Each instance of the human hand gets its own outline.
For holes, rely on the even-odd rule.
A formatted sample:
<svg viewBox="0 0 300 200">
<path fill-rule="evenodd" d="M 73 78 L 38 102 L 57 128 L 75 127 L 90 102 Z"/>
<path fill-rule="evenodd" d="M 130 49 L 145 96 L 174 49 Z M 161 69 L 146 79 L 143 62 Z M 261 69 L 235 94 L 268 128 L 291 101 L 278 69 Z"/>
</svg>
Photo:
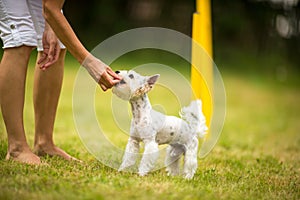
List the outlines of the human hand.
<svg viewBox="0 0 300 200">
<path fill-rule="evenodd" d="M 88 56 L 82 64 L 82 66 L 84 66 L 92 77 L 100 86 L 103 91 L 105 91 L 111 88 L 117 83 L 121 80 L 121 77 L 117 74 L 108 66 L 104 63 L 98 59 L 91 55 L 89 56 Z"/>
<path fill-rule="evenodd" d="M 43 45 L 43 53 L 41 57 L 38 61 L 39 66 L 40 64 L 40 69 L 45 70 L 54 63 L 58 60 L 61 49 L 59 45 L 59 42 L 54 32 L 53 31 L 47 23 L 46 22 L 45 29 L 43 35 L 42 41 Z"/>
</svg>

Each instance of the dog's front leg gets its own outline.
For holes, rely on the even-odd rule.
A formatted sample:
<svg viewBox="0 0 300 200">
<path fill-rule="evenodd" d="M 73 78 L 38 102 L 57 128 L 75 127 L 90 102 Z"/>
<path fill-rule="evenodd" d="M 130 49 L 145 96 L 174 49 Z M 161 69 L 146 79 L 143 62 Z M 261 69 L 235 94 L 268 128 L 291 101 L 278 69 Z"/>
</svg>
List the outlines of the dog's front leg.
<svg viewBox="0 0 300 200">
<path fill-rule="evenodd" d="M 187 179 L 192 179 L 197 169 L 198 164 L 197 159 L 198 144 L 198 140 L 196 137 L 186 146 L 186 150 L 184 160 L 184 170 L 183 168 L 184 177 Z"/>
<path fill-rule="evenodd" d="M 144 141 L 145 145 L 145 149 L 139 168 L 139 172 L 138 172 L 140 176 L 144 176 L 145 175 L 154 167 L 155 163 L 158 158 L 159 154 L 159 150 L 158 145 L 155 141 L 154 137 L 153 139 Z"/>
<path fill-rule="evenodd" d="M 139 141 L 136 139 L 132 137 L 130 137 L 126 146 L 125 153 L 123 157 L 123 160 L 121 166 L 120 166 L 118 171 L 121 171 L 128 167 L 133 166 L 135 163 L 139 153 Z"/>
</svg>

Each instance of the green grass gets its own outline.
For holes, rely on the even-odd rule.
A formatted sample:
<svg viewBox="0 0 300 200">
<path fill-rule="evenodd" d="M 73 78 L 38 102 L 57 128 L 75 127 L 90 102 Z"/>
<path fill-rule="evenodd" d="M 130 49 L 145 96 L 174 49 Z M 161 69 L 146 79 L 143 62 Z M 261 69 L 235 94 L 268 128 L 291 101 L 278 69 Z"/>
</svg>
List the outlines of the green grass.
<svg viewBox="0 0 300 200">
<path fill-rule="evenodd" d="M 72 91 L 76 73 L 79 66 L 73 59 L 67 59 L 63 87 L 56 120 L 54 138 L 57 145 L 73 155 L 84 161 L 84 163 L 67 162 L 58 158 L 41 158 L 48 165 L 38 166 L 24 165 L 4 160 L 7 147 L 6 134 L 3 120 L 0 121 L 0 199 L 300 199 L 300 114 L 300 108 L 299 103 L 300 95 L 298 75 L 290 72 L 284 82 L 278 81 L 273 73 L 246 73 L 221 70 L 226 88 L 227 98 L 227 113 L 224 128 L 219 141 L 215 148 L 206 158 L 199 160 L 199 167 L 193 180 L 188 181 L 178 177 L 167 177 L 163 168 L 144 177 L 140 177 L 135 174 L 127 173 L 119 173 L 115 170 L 105 166 L 92 156 L 85 148 L 77 134 L 73 120 L 72 105 Z M 111 97 L 111 91 L 105 93 L 100 91 L 95 98 L 99 100 L 97 109 L 101 109 L 97 115 L 106 124 L 104 128 L 110 139 L 115 140 L 120 135 L 120 131 L 112 121 L 110 107 L 104 102 L 109 102 Z M 33 141 L 33 132 L 34 128 L 32 98 L 32 66 L 28 74 L 26 100 L 24 113 L 27 138 L 32 147 Z M 172 106 L 168 99 L 162 98 L 165 93 L 163 89 L 158 88 L 151 93 L 152 100 L 165 106 L 168 113 L 177 113 L 179 106 Z M 120 146 L 124 145 L 121 139 Z M 117 64 L 113 66 L 117 70 Z"/>
</svg>

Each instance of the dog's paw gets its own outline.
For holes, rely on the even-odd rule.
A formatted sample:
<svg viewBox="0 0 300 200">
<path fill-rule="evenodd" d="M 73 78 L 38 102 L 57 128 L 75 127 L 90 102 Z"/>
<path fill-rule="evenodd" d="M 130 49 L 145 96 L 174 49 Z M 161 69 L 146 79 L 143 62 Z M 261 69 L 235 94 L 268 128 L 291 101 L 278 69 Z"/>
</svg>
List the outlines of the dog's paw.
<svg viewBox="0 0 300 200">
<path fill-rule="evenodd" d="M 167 171 L 167 176 L 177 176 L 175 174 L 169 171 Z"/>
<path fill-rule="evenodd" d="M 121 172 L 125 169 L 120 168 L 119 167 L 118 172 Z"/>
<path fill-rule="evenodd" d="M 139 176 L 146 176 L 148 172 L 146 171 L 140 171 L 138 172 Z"/>
<path fill-rule="evenodd" d="M 192 173 L 185 173 L 184 176 L 185 179 L 190 180 L 193 178 L 194 174 Z"/>
<path fill-rule="evenodd" d="M 166 169 L 167 175 L 168 176 L 176 176 L 180 174 L 180 170 L 178 169 L 172 169 L 167 167 Z"/>
<path fill-rule="evenodd" d="M 121 165 L 118 170 L 118 172 L 124 171 L 124 170 L 126 167 L 122 165 Z"/>
</svg>

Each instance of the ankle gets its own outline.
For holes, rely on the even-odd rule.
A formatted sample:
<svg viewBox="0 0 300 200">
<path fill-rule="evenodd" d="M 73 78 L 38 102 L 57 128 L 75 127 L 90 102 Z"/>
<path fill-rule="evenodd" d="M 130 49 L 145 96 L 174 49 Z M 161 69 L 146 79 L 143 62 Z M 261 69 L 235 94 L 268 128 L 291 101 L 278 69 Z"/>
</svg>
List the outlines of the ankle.
<svg viewBox="0 0 300 200">
<path fill-rule="evenodd" d="M 35 148 L 37 148 L 50 147 L 55 146 L 53 141 L 52 138 L 44 138 L 38 137 L 40 138 L 35 138 L 34 145 Z"/>
<path fill-rule="evenodd" d="M 8 154 L 12 157 L 17 157 L 22 153 L 27 152 L 31 152 L 31 151 L 28 145 L 27 146 L 27 142 L 26 144 L 9 144 L 8 150 Z"/>
<path fill-rule="evenodd" d="M 34 152 L 37 154 L 43 154 L 43 152 L 46 152 L 54 148 L 55 146 L 53 142 L 54 141 L 49 141 L 47 142 L 43 141 L 39 141 L 35 143 L 34 146 Z"/>
</svg>

